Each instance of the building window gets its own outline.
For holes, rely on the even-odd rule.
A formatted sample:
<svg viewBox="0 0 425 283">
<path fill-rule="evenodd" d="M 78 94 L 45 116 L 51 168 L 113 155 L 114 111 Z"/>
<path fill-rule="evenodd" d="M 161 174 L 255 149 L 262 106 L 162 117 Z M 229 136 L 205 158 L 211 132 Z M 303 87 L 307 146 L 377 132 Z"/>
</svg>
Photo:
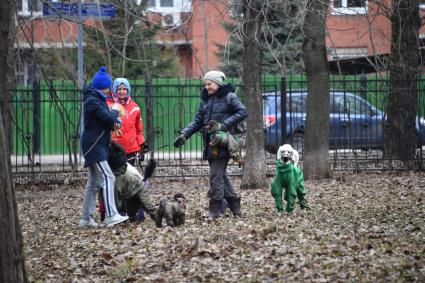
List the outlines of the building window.
<svg viewBox="0 0 425 283">
<path fill-rule="evenodd" d="M 18 11 L 21 11 L 22 9 L 22 0 L 17 0 L 16 3 L 16 7 Z"/>
<path fill-rule="evenodd" d="M 156 1 L 154 0 L 148 0 L 147 2 L 147 6 L 148 8 L 155 7 L 156 7 Z"/>
<path fill-rule="evenodd" d="M 337 8 L 360 8 L 365 7 L 366 0 L 335 0 L 334 3 L 334 7 Z"/>
<path fill-rule="evenodd" d="M 19 15 L 22 16 L 26 17 L 30 16 L 34 17 L 35 16 L 41 16 L 42 14 L 42 1 L 40 0 L 18 0 L 16 3 L 18 10 Z M 54 2 L 56 1 L 51 1 Z"/>
<path fill-rule="evenodd" d="M 41 2 L 40 2 L 36 0 L 27 0 L 28 2 L 28 10 L 31 11 L 39 11 L 40 9 L 39 5 L 41 5 Z"/>
<path fill-rule="evenodd" d="M 171 7 L 175 6 L 173 4 L 173 0 L 160 0 L 160 7 Z"/>
<path fill-rule="evenodd" d="M 349 14 L 353 15 L 358 14 L 366 14 L 367 12 L 367 0 L 334 0 L 332 4 L 333 4 L 332 10 L 332 14 L 336 15 L 341 14 Z"/>
</svg>

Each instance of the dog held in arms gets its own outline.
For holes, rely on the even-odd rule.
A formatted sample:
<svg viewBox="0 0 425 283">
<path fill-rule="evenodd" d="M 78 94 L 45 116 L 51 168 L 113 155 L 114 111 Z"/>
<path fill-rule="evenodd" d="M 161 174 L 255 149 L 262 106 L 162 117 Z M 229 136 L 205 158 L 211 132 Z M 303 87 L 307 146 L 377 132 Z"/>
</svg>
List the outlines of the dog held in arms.
<svg viewBox="0 0 425 283">
<path fill-rule="evenodd" d="M 239 164 L 239 166 L 243 165 L 243 161 L 240 154 L 241 149 L 245 146 L 245 138 L 240 138 L 236 140 L 233 135 L 226 131 L 219 130 L 221 124 L 214 120 L 210 120 L 207 126 L 208 133 L 211 135 L 210 144 L 213 153 L 215 147 L 221 147 L 227 149 L 231 158 L 232 158 L 235 163 Z"/>
<path fill-rule="evenodd" d="M 179 192 L 174 195 L 173 201 L 169 201 L 165 198 L 161 198 L 159 205 L 157 217 L 156 222 L 156 226 L 160 229 L 162 226 L 162 219 L 165 218 L 166 224 L 171 227 L 176 227 L 185 224 L 185 213 L 187 200 L 183 194 Z"/>
<path fill-rule="evenodd" d="M 283 212 L 282 194 L 284 193 L 284 199 L 287 201 L 286 210 L 287 214 L 292 214 L 294 210 L 294 205 L 296 198 L 298 198 L 301 209 L 308 209 L 308 207 L 305 198 L 306 191 L 304 185 L 304 178 L 303 171 L 298 168 L 299 156 L 298 152 L 289 144 L 281 145 L 278 150 L 276 164 L 276 173 L 271 186 L 271 193 L 275 201 L 275 205 L 278 212 Z"/>
</svg>

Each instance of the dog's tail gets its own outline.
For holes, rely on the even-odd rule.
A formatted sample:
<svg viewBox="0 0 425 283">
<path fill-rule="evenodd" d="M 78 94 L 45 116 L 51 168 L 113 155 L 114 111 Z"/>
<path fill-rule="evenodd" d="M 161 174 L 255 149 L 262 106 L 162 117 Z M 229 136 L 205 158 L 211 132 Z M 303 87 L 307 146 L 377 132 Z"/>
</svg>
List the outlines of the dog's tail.
<svg viewBox="0 0 425 283">
<path fill-rule="evenodd" d="M 156 163 L 155 159 L 151 158 L 148 163 L 144 171 L 143 181 L 145 182 L 148 179 L 152 176 L 154 172 L 156 167 Z"/>
</svg>

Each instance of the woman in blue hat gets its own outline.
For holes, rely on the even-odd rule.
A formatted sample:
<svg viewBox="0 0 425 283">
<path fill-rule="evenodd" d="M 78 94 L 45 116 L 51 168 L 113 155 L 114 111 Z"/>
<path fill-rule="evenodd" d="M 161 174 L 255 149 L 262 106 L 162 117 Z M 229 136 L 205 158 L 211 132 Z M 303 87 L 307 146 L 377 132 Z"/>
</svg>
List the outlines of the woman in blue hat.
<svg viewBox="0 0 425 283">
<path fill-rule="evenodd" d="M 110 143 L 111 141 L 111 131 L 115 128 L 119 128 L 122 123 L 119 118 L 119 105 L 117 102 L 110 110 L 106 102 L 111 87 L 112 81 L 104 66 L 102 66 L 93 78 L 92 83 L 84 88 L 83 93 L 83 115 L 84 119 L 83 132 L 81 139 L 81 144 L 83 155 L 85 160 L 84 167 L 88 167 L 88 178 L 84 195 L 82 213 L 82 217 L 80 223 L 80 228 L 98 227 L 98 223 L 94 222 L 93 215 L 95 208 L 96 192 L 99 188 L 103 188 L 103 194 L 105 202 L 106 215 L 105 222 L 109 227 L 127 220 L 129 216 L 121 216 L 116 209 L 114 188 L 115 182 L 115 178 L 107 162 Z"/>
</svg>

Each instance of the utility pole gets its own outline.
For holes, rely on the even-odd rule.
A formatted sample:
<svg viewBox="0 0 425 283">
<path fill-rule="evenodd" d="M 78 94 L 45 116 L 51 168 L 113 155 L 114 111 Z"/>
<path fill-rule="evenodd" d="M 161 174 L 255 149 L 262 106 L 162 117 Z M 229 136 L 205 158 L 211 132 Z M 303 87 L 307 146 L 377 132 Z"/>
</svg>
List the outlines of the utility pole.
<svg viewBox="0 0 425 283">
<path fill-rule="evenodd" d="M 209 61 L 208 54 L 208 19 L 206 13 L 205 0 L 201 0 L 201 10 L 203 19 L 204 37 L 204 69 L 203 71 L 204 73 L 208 72 L 209 68 L 209 64 L 208 59 Z"/>
<path fill-rule="evenodd" d="M 78 0 L 78 28 L 77 43 L 78 47 L 77 56 L 77 61 L 78 74 L 77 83 L 78 91 L 80 92 L 81 96 L 81 103 L 80 107 L 81 111 L 80 120 L 80 139 L 82 136 L 84 122 L 83 107 L 83 83 L 84 79 L 83 58 L 83 38 L 82 15 L 82 0 Z M 80 163 L 82 159 L 82 153 L 80 149 Z"/>
<path fill-rule="evenodd" d="M 82 16 L 82 0 L 79 0 L 78 5 L 78 36 L 77 40 L 78 48 L 78 59 L 77 57 L 78 63 L 78 81 L 77 81 L 79 90 L 82 90 L 84 77 L 83 60 L 83 37 Z"/>
</svg>

